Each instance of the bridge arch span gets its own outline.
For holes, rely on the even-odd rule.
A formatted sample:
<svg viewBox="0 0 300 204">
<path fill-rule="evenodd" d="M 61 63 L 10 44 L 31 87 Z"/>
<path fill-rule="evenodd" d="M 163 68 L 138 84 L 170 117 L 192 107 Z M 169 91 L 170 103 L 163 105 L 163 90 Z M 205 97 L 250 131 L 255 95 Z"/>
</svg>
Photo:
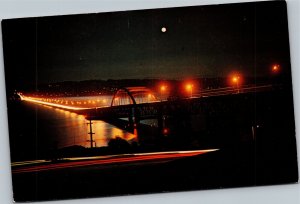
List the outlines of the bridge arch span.
<svg viewBox="0 0 300 204">
<path fill-rule="evenodd" d="M 124 87 L 117 89 L 117 90 L 113 96 L 111 103 L 111 106 L 127 105 L 131 104 L 135 105 L 141 103 L 149 103 L 158 101 L 156 96 L 155 95 L 149 88 L 143 87 Z"/>
</svg>

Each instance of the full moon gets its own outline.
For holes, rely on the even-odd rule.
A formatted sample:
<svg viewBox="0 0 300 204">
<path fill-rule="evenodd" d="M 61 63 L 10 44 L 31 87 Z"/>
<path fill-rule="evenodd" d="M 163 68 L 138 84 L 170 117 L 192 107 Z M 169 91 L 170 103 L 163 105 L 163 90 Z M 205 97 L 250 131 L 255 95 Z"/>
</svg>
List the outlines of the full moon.
<svg viewBox="0 0 300 204">
<path fill-rule="evenodd" d="M 167 31 L 166 27 L 162 27 L 161 30 L 163 33 Z"/>
</svg>

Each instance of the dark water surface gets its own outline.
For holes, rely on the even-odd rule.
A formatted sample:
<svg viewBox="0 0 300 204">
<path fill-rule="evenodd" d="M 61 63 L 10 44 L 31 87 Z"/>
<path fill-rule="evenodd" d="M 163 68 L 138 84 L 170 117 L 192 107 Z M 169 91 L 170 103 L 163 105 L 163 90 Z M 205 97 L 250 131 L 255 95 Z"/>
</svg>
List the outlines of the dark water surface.
<svg viewBox="0 0 300 204">
<path fill-rule="evenodd" d="M 31 159 L 38 159 L 42 157 L 50 151 L 60 148 L 77 145 L 86 147 L 90 147 L 90 136 L 88 135 L 89 129 L 88 121 L 81 115 L 49 106 L 41 105 L 23 101 L 16 101 L 8 104 L 9 120 L 10 141 L 12 161 Z M 135 135 L 122 130 L 102 121 L 98 120 L 99 121 L 92 121 L 92 129 L 94 133 L 93 138 L 97 147 L 106 146 L 111 138 L 119 137 L 129 141 L 135 138 Z"/>
</svg>

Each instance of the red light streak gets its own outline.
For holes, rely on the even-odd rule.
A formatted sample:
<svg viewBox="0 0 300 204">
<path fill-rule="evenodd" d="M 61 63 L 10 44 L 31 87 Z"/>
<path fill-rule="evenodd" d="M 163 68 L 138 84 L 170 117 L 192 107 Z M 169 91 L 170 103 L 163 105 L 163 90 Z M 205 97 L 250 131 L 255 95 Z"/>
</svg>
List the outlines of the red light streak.
<svg viewBox="0 0 300 204">
<path fill-rule="evenodd" d="M 127 155 L 126 157 L 120 158 L 112 158 L 102 159 L 87 161 L 86 160 L 82 161 L 78 161 L 62 163 L 54 164 L 43 165 L 30 167 L 27 167 L 16 169 L 11 172 L 16 173 L 23 173 L 36 172 L 43 171 L 60 169 L 67 168 L 78 167 L 96 165 L 108 164 L 129 162 L 142 161 L 146 161 L 160 159 L 170 159 L 174 158 L 174 159 L 178 158 L 194 156 L 214 151 L 218 150 L 216 149 L 211 149 L 207 150 L 204 150 L 180 152 L 168 153 L 162 153 L 142 155 Z"/>
</svg>

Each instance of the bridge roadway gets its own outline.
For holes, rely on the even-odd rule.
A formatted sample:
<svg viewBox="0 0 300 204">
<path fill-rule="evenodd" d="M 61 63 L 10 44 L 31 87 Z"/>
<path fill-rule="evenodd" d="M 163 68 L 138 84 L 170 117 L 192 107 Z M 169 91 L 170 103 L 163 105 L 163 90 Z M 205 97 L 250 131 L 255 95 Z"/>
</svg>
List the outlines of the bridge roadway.
<svg viewBox="0 0 300 204">
<path fill-rule="evenodd" d="M 77 113 L 85 115 L 86 119 L 91 120 L 101 120 L 111 124 L 119 128 L 133 133 L 137 129 L 144 134 L 147 134 L 155 129 L 155 134 L 163 134 L 166 125 L 165 121 L 167 117 L 180 117 L 203 114 L 207 105 L 208 99 L 234 94 L 235 95 L 241 95 L 246 93 L 267 91 L 275 87 L 269 85 L 262 86 L 245 87 L 238 89 L 233 89 L 232 87 L 213 90 L 208 90 L 192 97 L 177 99 L 176 98 L 165 101 L 146 103 L 122 105 L 107 107 L 82 110 L 77 110 Z M 149 128 L 149 125 L 145 125 L 140 122 L 147 119 L 154 119 L 157 123 L 155 127 Z"/>
<path fill-rule="evenodd" d="M 117 118 L 123 118 L 138 117 L 140 120 L 156 118 L 158 115 L 167 114 L 175 108 L 180 106 L 184 106 L 195 107 L 202 100 L 207 97 L 214 97 L 233 94 L 240 94 L 252 92 L 257 92 L 266 91 L 275 87 L 271 85 L 265 85 L 261 86 L 244 87 L 239 89 L 235 89 L 231 87 L 209 90 L 204 91 L 200 94 L 194 94 L 193 97 L 177 99 L 176 98 L 168 100 L 148 103 L 132 104 L 114 106 L 79 110 L 75 110 L 78 114 L 82 114 L 86 116 L 87 119 L 96 120 L 109 120 Z"/>
<path fill-rule="evenodd" d="M 193 94 L 193 97 L 185 98 L 170 98 L 169 100 L 146 103 L 132 104 L 103 107 L 87 108 L 89 107 L 72 107 L 72 106 L 46 102 L 40 98 L 33 98 L 19 94 L 22 100 L 55 107 L 77 113 L 78 114 L 84 115 L 87 120 L 101 120 L 116 126 L 130 132 L 134 132 L 134 128 L 138 125 L 140 125 L 140 121 L 147 119 L 156 119 L 158 128 L 161 131 L 164 126 L 164 117 L 179 110 L 184 110 L 184 113 L 190 115 L 202 113 L 203 106 L 200 104 L 207 100 L 205 98 L 225 96 L 223 95 L 240 94 L 254 92 L 258 92 L 270 90 L 277 87 L 270 85 L 261 85 L 259 86 L 249 85 L 237 88 L 235 87 L 229 87 L 202 91 L 201 93 Z"/>
</svg>

